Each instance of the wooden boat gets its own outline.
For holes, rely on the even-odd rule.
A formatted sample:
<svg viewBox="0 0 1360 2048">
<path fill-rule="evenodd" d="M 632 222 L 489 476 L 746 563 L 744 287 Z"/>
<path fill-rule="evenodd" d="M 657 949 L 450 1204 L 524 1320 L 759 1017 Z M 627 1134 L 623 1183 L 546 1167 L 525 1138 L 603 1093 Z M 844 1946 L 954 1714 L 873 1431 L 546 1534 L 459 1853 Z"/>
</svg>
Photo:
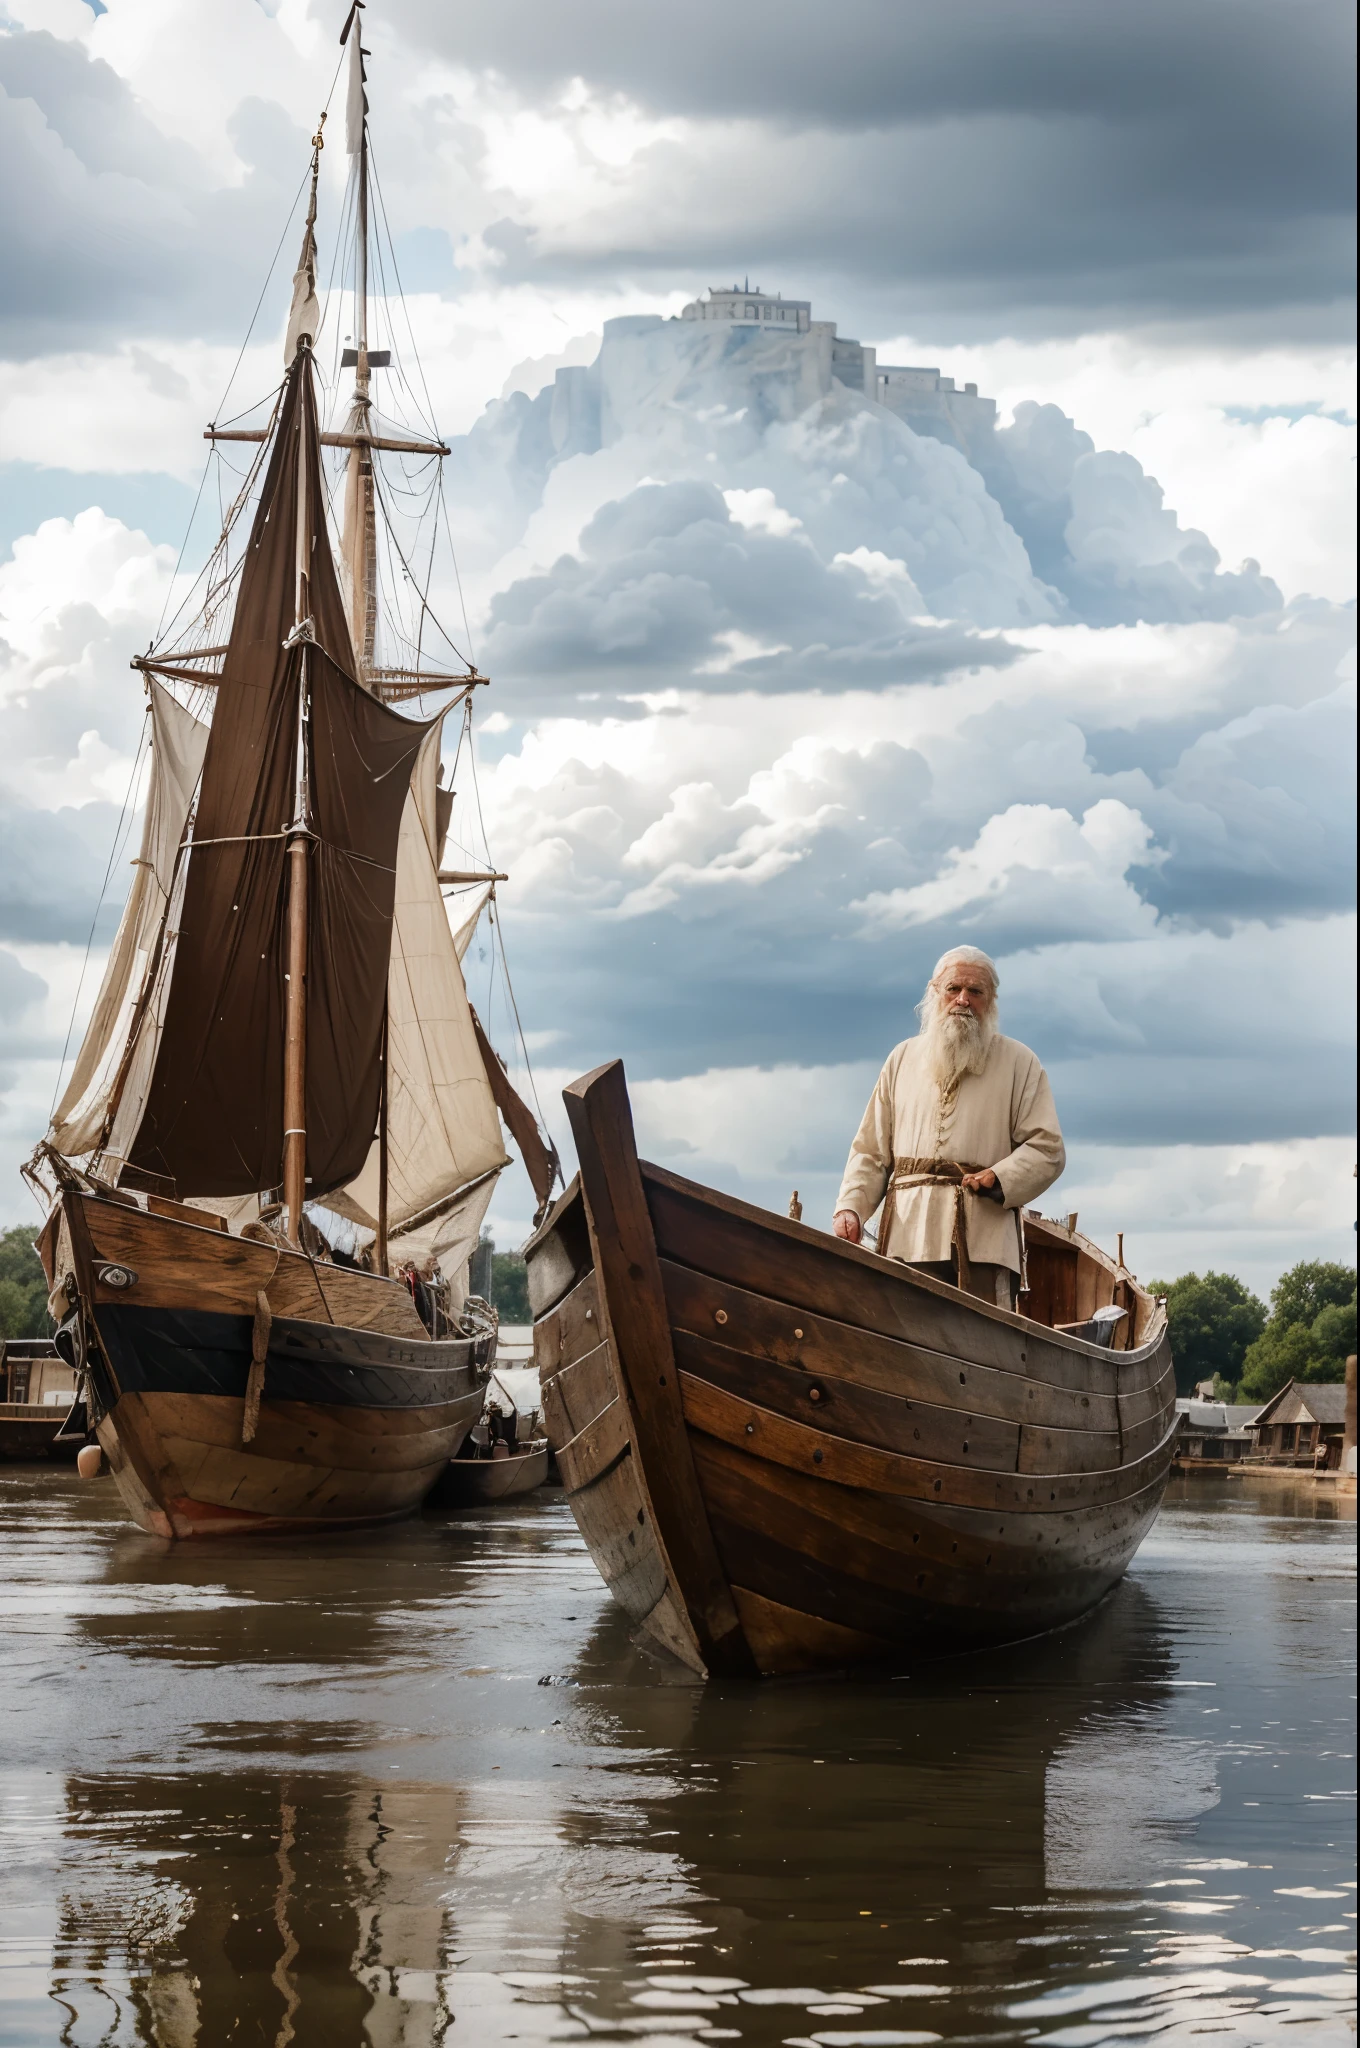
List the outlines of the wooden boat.
<svg viewBox="0 0 1360 2048">
<path fill-rule="evenodd" d="M 496 1367 L 487 1388 L 481 1416 L 445 1468 L 429 1497 L 431 1506 L 458 1507 L 490 1504 L 525 1495 L 544 1483 L 549 1473 L 550 1446 L 541 1428 L 542 1416 L 537 1377 L 528 1368 L 501 1365 L 498 1331 Z M 533 1392 L 526 1401 L 526 1384 Z"/>
<path fill-rule="evenodd" d="M 418 1505 L 480 1413 L 495 1334 L 460 1312 L 468 1258 L 506 1156 L 503 1115 L 544 1205 L 556 1165 L 469 1006 L 459 961 L 476 916 L 454 934 L 441 888 L 496 879 L 440 867 L 453 797 L 440 787 L 442 721 L 485 677 L 432 665 L 420 650 L 437 630 L 427 585 L 378 574 L 401 538 L 379 551 L 380 454 L 392 450 L 438 462 L 443 443 L 387 431 L 372 398 L 371 375 L 392 353 L 368 350 L 369 164 L 362 50 L 353 33 L 348 100 L 355 229 L 353 389 L 345 431 L 322 433 L 313 342 L 320 326 L 314 233 L 321 134 L 313 137 L 310 200 L 285 349 L 286 376 L 264 427 L 208 431 L 212 440 L 256 444 L 251 467 L 203 577 L 201 608 L 136 662 L 149 696 L 152 764 L 140 860 L 91 1024 L 51 1129 L 27 1169 L 52 1205 L 39 1241 L 58 1337 L 128 1509 L 144 1529 L 169 1537 L 325 1529 L 401 1516 Z M 342 450 L 345 526 L 337 563 L 328 528 L 324 448 Z M 428 694 L 443 708 L 414 719 L 394 706 Z"/>
<path fill-rule="evenodd" d="M 49 1338 L 11 1338 L 0 1342 L 0 1461 L 76 1457 L 83 1434 L 67 1428 L 75 1398 L 75 1377 Z"/>
<path fill-rule="evenodd" d="M 539 1488 L 548 1477 L 550 1451 L 547 1437 L 531 1440 L 502 1456 L 470 1452 L 466 1447 L 449 1461 L 430 1496 L 431 1504 L 440 1507 L 466 1507 L 488 1505 L 523 1496 Z"/>
<path fill-rule="evenodd" d="M 746 1677 L 875 1662 L 1032 1636 L 1081 1616 L 1120 1578 L 1159 1509 L 1178 1428 L 1165 1308 L 1075 1229 L 1027 1219 L 1030 1314 L 1011 1314 L 901 1265 L 638 1161 L 622 1065 L 614 1062 L 565 1090 L 581 1171 L 525 1249 L 545 1418 L 576 1522 L 612 1594 L 652 1639 L 703 1675 Z"/>
</svg>

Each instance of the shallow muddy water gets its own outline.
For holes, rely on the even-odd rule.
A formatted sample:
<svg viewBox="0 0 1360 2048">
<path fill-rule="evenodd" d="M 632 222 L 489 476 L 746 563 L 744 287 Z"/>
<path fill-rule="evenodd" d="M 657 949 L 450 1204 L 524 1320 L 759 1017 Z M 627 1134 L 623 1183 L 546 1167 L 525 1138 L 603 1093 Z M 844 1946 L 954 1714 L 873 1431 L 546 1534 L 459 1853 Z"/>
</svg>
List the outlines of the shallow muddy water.
<svg viewBox="0 0 1360 2048">
<path fill-rule="evenodd" d="M 0 2042 L 7 2044 L 487 2044 L 560 2041 L 875 2044 L 930 2042 L 1315 2041 L 1352 2038 L 1355 1522 L 1302 1486 L 1256 1491 L 1222 1478 L 1179 1480 L 1128 1578 L 1092 1619 L 1037 1645 L 919 1668 L 907 1677 L 704 1688 L 631 1645 L 557 1493 L 303 1548 L 260 1541 L 171 1549 L 127 1526 L 111 1484 L 32 1467 L 0 1470 L 6 1589 L 0 1650 Z"/>
</svg>

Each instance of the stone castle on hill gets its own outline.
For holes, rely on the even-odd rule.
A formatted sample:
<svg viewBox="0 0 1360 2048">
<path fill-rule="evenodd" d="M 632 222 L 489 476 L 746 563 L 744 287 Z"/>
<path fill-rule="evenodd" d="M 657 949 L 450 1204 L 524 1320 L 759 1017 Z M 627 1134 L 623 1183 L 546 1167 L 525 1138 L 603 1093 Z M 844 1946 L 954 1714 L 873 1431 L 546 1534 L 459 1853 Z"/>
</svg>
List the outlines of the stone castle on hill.
<svg viewBox="0 0 1360 2048">
<path fill-rule="evenodd" d="M 710 288 L 707 300 L 696 300 L 682 308 L 682 320 L 717 321 L 810 337 L 811 345 L 829 354 L 825 390 L 831 378 L 882 403 L 920 432 L 969 444 L 980 434 L 989 435 L 996 425 L 996 401 L 979 396 L 975 382 L 956 388 L 954 380 L 931 368 L 877 364 L 875 348 L 838 335 L 835 321 L 814 321 L 810 301 L 770 299 L 757 287 Z"/>
<path fill-rule="evenodd" d="M 789 415 L 831 395 L 837 386 L 887 408 L 916 432 L 953 445 L 973 461 L 985 456 L 996 426 L 996 401 L 979 395 L 974 382 L 959 387 L 936 368 L 879 364 L 875 348 L 838 334 L 835 321 L 813 319 L 811 301 L 782 298 L 747 285 L 710 288 L 707 297 L 687 303 L 677 320 L 655 315 L 625 316 L 605 321 L 601 353 L 593 365 L 558 369 L 551 393 L 548 427 L 556 456 L 592 451 L 614 439 L 627 406 L 625 391 L 639 374 L 645 384 L 665 386 L 670 365 L 678 372 L 714 367 L 714 342 L 729 365 L 748 374 L 771 411 Z"/>
</svg>

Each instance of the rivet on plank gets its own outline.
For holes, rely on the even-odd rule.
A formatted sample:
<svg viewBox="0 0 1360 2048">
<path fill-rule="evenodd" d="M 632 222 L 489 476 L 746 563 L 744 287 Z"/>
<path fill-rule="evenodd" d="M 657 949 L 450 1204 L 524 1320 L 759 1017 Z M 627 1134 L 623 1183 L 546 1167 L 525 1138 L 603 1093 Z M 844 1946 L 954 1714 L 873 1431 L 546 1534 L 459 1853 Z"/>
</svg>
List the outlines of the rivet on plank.
<svg viewBox="0 0 1360 2048">
<path fill-rule="evenodd" d="M 754 1434 L 755 1426 L 753 1422 L 748 1422 L 745 1426 L 745 1433 L 749 1435 Z"/>
<path fill-rule="evenodd" d="M 820 1403 L 824 1397 L 824 1392 L 820 1385 L 814 1384 L 808 1388 L 808 1396 L 811 1401 L 815 1403 Z"/>
<path fill-rule="evenodd" d="M 813 1451 L 813 1462 L 820 1464 L 823 1460 L 823 1454 L 822 1449 L 818 1448 Z"/>
<path fill-rule="evenodd" d="M 721 1325 L 725 1325 L 729 1320 L 727 1311 L 720 1308 L 715 1311 L 715 1321 Z"/>
<path fill-rule="evenodd" d="M 800 1327 L 795 1327 L 793 1335 L 794 1334 L 795 1339 L 800 1340 L 804 1338 L 804 1330 Z"/>
</svg>

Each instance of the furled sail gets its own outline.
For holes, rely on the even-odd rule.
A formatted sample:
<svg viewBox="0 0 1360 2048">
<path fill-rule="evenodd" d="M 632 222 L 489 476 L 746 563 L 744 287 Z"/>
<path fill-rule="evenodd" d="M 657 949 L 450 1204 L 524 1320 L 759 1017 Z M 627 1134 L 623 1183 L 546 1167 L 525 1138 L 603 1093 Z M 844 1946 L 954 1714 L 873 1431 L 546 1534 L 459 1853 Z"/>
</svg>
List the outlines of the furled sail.
<svg viewBox="0 0 1360 2048">
<path fill-rule="evenodd" d="M 160 683 L 150 680 L 151 762 L 141 843 L 128 896 L 87 1031 L 47 1137 L 53 1149 L 71 1158 L 86 1156 L 102 1143 L 111 1109 L 128 1098 L 127 1051 L 135 1025 L 153 1003 L 167 910 L 174 885 L 177 857 L 208 741 L 208 728 L 182 707 Z"/>
<path fill-rule="evenodd" d="M 300 760 L 309 844 L 306 1071 L 307 1194 L 314 1199 L 353 1179 L 363 1167 L 376 1123 L 399 835 L 413 767 L 428 726 L 401 717 L 360 687 L 328 537 L 311 354 L 302 347 L 288 372 L 275 438 L 246 553 L 204 766 L 163 1031 L 130 1164 L 171 1184 L 179 1197 L 242 1195 L 278 1186 L 283 1175 L 286 845 L 296 814 Z"/>
<path fill-rule="evenodd" d="M 439 830 L 437 778 L 442 720 L 425 736 L 406 800 L 398 849 L 394 931 L 388 979 L 388 1226 L 394 1254 L 451 1254 L 468 1230 L 473 1245 L 499 1169 L 508 1163 L 495 1103 L 483 1060 L 438 879 Z M 375 1141 L 361 1173 L 328 1206 L 370 1228 L 378 1227 L 380 1150 Z M 454 1200 L 466 1188 L 468 1202 Z"/>
</svg>

